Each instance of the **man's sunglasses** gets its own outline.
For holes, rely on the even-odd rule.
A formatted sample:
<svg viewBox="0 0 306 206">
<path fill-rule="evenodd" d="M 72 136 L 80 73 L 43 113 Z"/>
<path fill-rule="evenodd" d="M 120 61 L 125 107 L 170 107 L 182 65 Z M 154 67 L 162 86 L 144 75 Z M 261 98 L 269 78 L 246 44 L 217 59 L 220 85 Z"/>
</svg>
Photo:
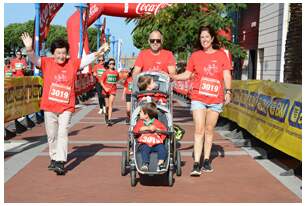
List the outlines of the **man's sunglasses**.
<svg viewBox="0 0 306 206">
<path fill-rule="evenodd" d="M 154 42 L 158 43 L 161 43 L 161 39 L 151 39 L 149 40 L 151 44 L 156 43 Z"/>
</svg>

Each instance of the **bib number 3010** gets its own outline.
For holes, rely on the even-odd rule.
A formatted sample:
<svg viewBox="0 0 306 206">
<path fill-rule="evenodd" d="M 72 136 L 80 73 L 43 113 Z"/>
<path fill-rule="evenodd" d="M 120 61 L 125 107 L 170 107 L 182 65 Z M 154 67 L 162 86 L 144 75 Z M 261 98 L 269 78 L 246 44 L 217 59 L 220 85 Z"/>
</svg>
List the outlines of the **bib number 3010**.
<svg viewBox="0 0 306 206">
<path fill-rule="evenodd" d="M 208 78 L 203 77 L 201 80 L 200 88 L 199 89 L 199 93 L 203 95 L 215 97 L 218 97 L 221 85 L 219 80 Z"/>
<path fill-rule="evenodd" d="M 51 84 L 53 85 L 51 85 L 48 98 L 49 100 L 61 103 L 69 103 L 71 91 L 71 87 L 54 83 Z"/>
</svg>

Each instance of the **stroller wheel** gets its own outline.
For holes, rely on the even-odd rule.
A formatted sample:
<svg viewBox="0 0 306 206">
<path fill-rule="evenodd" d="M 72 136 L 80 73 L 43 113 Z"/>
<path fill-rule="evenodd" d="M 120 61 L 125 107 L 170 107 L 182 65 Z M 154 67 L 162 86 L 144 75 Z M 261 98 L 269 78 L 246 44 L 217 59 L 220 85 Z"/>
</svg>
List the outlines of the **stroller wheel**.
<svg viewBox="0 0 306 206">
<path fill-rule="evenodd" d="M 176 174 L 177 176 L 181 176 L 182 175 L 181 162 L 181 155 L 180 151 L 177 150 L 176 153 Z"/>
<path fill-rule="evenodd" d="M 133 168 L 130 172 L 131 180 L 131 185 L 132 187 L 136 186 L 136 182 L 137 184 L 136 179 L 136 172 Z"/>
<path fill-rule="evenodd" d="M 125 151 L 122 152 L 121 167 L 121 175 L 124 176 L 126 175 L 126 171 L 127 159 L 127 152 Z"/>
<path fill-rule="evenodd" d="M 169 169 L 168 174 L 168 184 L 169 186 L 173 186 L 173 170 Z"/>
</svg>

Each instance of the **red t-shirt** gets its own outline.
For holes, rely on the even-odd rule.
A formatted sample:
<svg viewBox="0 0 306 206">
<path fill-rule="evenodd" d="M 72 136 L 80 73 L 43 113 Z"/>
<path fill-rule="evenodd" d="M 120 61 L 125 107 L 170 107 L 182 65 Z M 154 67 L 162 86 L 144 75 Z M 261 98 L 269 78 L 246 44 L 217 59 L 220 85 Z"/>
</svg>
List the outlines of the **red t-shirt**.
<svg viewBox="0 0 306 206">
<path fill-rule="evenodd" d="M 72 60 L 70 59 L 66 61 L 66 63 L 62 65 L 55 63 L 54 58 L 46 57 L 41 57 L 41 67 L 44 81 L 42 99 L 40 105 L 40 109 L 51 112 L 60 113 L 65 111 L 69 111 L 74 112 L 75 110 L 75 84 L 77 72 L 80 66 L 80 59 Z"/>
<path fill-rule="evenodd" d="M 148 71 L 163 71 L 167 73 L 169 73 L 168 70 L 168 66 L 175 66 L 176 64 L 176 62 L 172 52 L 164 49 L 160 50 L 159 54 L 155 55 L 154 55 L 150 49 L 145 49 L 140 52 L 135 62 L 135 66 L 140 67 L 142 68 L 141 72 Z"/>
<path fill-rule="evenodd" d="M 5 64 L 4 69 L 5 77 L 12 77 L 13 73 L 11 69 L 11 67 L 10 67 L 6 65 Z"/>
<path fill-rule="evenodd" d="M 147 134 L 143 134 L 138 138 L 138 142 L 147 144 L 147 145 L 151 147 L 157 144 L 162 144 L 164 140 L 166 137 L 167 136 L 163 134 L 149 133 Z M 152 124 L 153 125 L 159 130 L 162 131 L 167 131 L 165 125 L 156 119 L 155 118 Z M 139 119 L 141 120 L 138 120 L 133 130 L 133 132 L 137 133 L 140 132 L 140 128 L 144 126 L 145 126 L 144 121 L 144 120 Z"/>
<path fill-rule="evenodd" d="M 186 69 L 189 71 L 194 73 L 194 81 L 192 82 L 192 86 L 191 99 L 203 102 L 207 104 L 216 104 L 224 102 L 224 87 L 223 70 L 233 70 L 228 57 L 223 51 L 219 50 L 215 52 L 210 54 L 206 53 L 202 50 L 200 50 L 193 53 L 189 59 Z"/>
<path fill-rule="evenodd" d="M 20 77 L 24 76 L 24 73 L 23 68 L 24 70 L 27 66 L 26 60 L 23 58 L 19 60 L 20 59 L 15 58 L 11 60 L 11 68 L 16 70 L 17 71 L 13 72 L 13 76 L 16 77 Z"/>
<path fill-rule="evenodd" d="M 111 89 L 107 92 L 106 93 L 104 89 L 102 93 L 104 94 L 107 95 L 113 94 L 114 95 L 116 94 L 117 86 L 117 82 L 119 78 L 119 74 L 118 71 L 109 69 L 107 69 L 103 74 L 101 78 L 101 80 L 106 88 Z"/>
<path fill-rule="evenodd" d="M 127 77 L 123 85 L 125 89 L 126 94 L 132 94 L 132 84 L 133 80 L 132 77 Z"/>
<path fill-rule="evenodd" d="M 103 65 L 99 64 L 96 64 L 93 69 L 93 71 L 95 75 L 97 81 L 100 82 L 101 78 L 103 74 L 106 70 Z"/>
</svg>

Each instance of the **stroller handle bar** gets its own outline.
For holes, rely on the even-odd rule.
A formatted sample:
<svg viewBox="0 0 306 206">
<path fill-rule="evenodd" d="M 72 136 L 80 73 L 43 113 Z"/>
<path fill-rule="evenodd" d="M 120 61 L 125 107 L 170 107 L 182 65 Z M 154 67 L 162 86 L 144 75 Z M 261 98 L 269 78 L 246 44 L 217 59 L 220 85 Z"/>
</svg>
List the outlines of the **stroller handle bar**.
<svg viewBox="0 0 306 206">
<path fill-rule="evenodd" d="M 174 132 L 171 132 L 159 130 L 154 131 L 150 130 L 143 130 L 145 131 L 133 132 L 131 133 L 134 134 L 136 136 L 143 134 L 147 134 L 154 133 L 160 134 L 167 135 L 171 136 L 173 133 Z"/>
<path fill-rule="evenodd" d="M 133 93 L 132 95 L 135 97 L 139 96 L 137 95 L 146 94 L 160 94 L 165 95 L 166 98 L 170 95 L 162 91 L 158 90 L 149 90 L 151 91 L 145 90 L 145 91 L 141 91 Z"/>
</svg>

